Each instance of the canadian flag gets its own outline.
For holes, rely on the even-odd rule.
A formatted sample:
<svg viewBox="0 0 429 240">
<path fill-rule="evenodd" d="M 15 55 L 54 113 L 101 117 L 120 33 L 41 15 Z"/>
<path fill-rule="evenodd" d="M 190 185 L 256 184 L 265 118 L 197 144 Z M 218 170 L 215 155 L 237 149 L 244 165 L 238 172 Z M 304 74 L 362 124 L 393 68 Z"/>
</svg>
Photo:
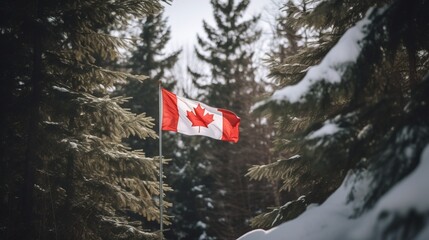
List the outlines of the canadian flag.
<svg viewBox="0 0 429 240">
<path fill-rule="evenodd" d="M 162 130 L 178 132 L 188 135 L 200 135 L 207 136 L 212 138 L 236 143 L 239 139 L 239 132 L 240 118 L 230 111 L 222 109 L 211 107 L 205 104 L 178 96 L 162 88 Z"/>
</svg>

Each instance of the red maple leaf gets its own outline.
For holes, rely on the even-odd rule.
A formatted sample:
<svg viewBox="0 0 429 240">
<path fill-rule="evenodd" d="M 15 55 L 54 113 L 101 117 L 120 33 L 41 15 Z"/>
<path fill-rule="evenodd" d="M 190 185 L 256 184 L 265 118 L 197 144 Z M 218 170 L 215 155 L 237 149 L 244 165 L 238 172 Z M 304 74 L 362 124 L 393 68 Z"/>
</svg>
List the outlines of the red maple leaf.
<svg viewBox="0 0 429 240">
<path fill-rule="evenodd" d="M 187 117 L 192 123 L 192 127 L 198 126 L 199 127 L 204 127 L 208 128 L 208 125 L 215 120 L 213 118 L 214 114 L 206 113 L 208 114 L 204 115 L 205 109 L 200 106 L 202 105 L 198 104 L 198 105 L 195 109 L 194 107 L 195 113 L 191 111 L 187 111 Z"/>
</svg>

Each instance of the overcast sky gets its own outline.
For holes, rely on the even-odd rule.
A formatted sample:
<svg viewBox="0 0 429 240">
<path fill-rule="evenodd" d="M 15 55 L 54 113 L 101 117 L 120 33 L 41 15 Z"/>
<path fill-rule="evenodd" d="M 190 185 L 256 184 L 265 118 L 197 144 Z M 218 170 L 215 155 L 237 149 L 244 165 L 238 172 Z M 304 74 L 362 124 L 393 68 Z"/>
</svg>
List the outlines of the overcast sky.
<svg viewBox="0 0 429 240">
<path fill-rule="evenodd" d="M 173 71 L 175 76 L 178 81 L 178 86 L 189 94 L 194 97 L 195 91 L 190 77 L 187 71 L 187 66 L 192 66 L 193 70 L 203 71 L 204 67 L 200 62 L 196 61 L 193 49 L 196 42 L 196 36 L 198 32 L 203 38 L 205 35 L 202 25 L 203 18 L 211 25 L 215 27 L 213 16 L 213 11 L 209 0 L 173 0 L 172 5 L 165 5 L 164 17 L 168 18 L 168 25 L 171 30 L 171 39 L 167 46 L 167 53 L 175 50 L 182 49 L 179 61 L 175 66 Z M 273 10 L 268 10 L 273 8 L 273 2 L 280 0 L 251 0 L 249 6 L 246 10 L 243 20 L 247 20 L 254 15 L 261 14 L 261 19 L 259 25 L 265 33 L 255 47 L 255 54 L 259 56 L 254 59 L 260 67 L 257 68 L 257 76 L 266 76 L 266 68 L 264 68 L 261 58 L 270 41 L 268 35 L 270 31 L 268 22 L 270 12 L 278 12 L 278 7 Z"/>
<path fill-rule="evenodd" d="M 165 5 L 165 15 L 168 19 L 168 23 L 171 28 L 171 34 L 172 38 L 170 42 L 170 48 L 178 49 L 184 46 L 192 45 L 196 40 L 196 33 L 203 33 L 202 20 L 206 20 L 210 24 L 214 26 L 214 24 L 212 8 L 210 4 L 210 0 L 175 0 L 169 5 Z M 272 0 L 251 0 L 250 4 L 245 13 L 245 19 L 262 12 L 270 5 Z"/>
</svg>

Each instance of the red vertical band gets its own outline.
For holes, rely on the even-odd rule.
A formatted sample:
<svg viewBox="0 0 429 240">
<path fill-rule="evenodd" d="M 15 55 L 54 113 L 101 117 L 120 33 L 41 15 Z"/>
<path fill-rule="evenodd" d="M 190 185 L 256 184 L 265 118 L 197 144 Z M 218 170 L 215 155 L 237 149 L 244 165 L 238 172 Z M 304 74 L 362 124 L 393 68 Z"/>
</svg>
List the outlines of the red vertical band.
<svg viewBox="0 0 429 240">
<path fill-rule="evenodd" d="M 222 112 L 223 118 L 223 128 L 222 139 L 220 140 L 227 141 L 237 143 L 239 139 L 239 132 L 240 118 L 236 116 L 233 112 L 223 109 L 218 109 L 218 111 Z"/>
<path fill-rule="evenodd" d="M 170 131 L 174 131 L 177 132 L 177 129 L 179 117 L 177 103 L 177 99 L 176 95 L 168 91 L 161 87 L 162 91 L 162 99 L 163 103 L 162 108 L 163 106 L 162 123 L 162 130 Z"/>
</svg>

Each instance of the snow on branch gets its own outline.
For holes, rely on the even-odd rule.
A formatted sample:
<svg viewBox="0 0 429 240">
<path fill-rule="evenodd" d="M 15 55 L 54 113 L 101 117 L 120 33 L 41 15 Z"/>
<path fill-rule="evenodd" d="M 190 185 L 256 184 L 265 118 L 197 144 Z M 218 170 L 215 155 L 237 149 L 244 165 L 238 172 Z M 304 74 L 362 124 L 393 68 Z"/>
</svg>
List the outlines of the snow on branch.
<svg viewBox="0 0 429 240">
<path fill-rule="evenodd" d="M 383 14 L 386 8 L 377 8 L 379 9 L 370 8 L 363 19 L 356 23 L 356 25 L 347 30 L 337 43 L 328 53 L 323 59 L 320 64 L 309 68 L 308 72 L 302 80 L 295 85 L 287 86 L 275 91 L 271 97 L 255 104 L 252 108 L 252 110 L 256 109 L 270 102 L 278 103 L 285 102 L 294 103 L 305 102 L 305 98 L 316 85 L 323 82 L 331 84 L 340 83 L 343 79 L 343 75 L 351 64 L 355 64 L 362 52 L 365 38 L 370 34 L 369 28 L 374 17 Z"/>
<path fill-rule="evenodd" d="M 325 136 L 329 136 L 334 134 L 341 130 L 341 128 L 336 124 L 328 121 L 324 123 L 323 127 L 315 131 L 310 133 L 307 137 L 307 139 L 311 139 L 320 138 Z"/>
</svg>

